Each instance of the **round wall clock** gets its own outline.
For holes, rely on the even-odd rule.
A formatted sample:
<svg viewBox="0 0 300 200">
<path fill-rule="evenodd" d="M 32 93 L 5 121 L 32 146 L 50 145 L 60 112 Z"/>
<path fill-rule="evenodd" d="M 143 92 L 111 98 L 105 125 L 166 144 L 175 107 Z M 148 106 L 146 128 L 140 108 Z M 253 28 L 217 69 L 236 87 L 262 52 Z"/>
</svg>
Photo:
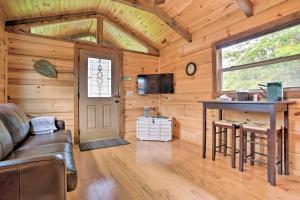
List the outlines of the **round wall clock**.
<svg viewBox="0 0 300 200">
<path fill-rule="evenodd" d="M 195 63 L 191 62 L 187 64 L 186 67 L 186 74 L 190 76 L 194 75 L 196 73 L 197 69 L 197 67 Z"/>
</svg>

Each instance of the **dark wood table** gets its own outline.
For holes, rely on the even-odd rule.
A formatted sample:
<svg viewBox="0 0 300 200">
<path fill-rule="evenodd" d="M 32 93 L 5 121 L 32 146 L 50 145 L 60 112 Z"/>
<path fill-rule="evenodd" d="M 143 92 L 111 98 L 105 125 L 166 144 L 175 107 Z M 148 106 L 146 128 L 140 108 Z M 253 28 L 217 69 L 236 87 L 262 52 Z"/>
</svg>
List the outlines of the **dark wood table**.
<svg viewBox="0 0 300 200">
<path fill-rule="evenodd" d="M 283 112 L 284 114 L 284 164 L 285 174 L 288 175 L 289 173 L 289 164 L 288 159 L 289 161 L 288 150 L 289 146 L 288 137 L 288 124 L 289 126 L 288 119 L 289 115 L 288 114 L 288 106 L 291 104 L 296 103 L 291 101 L 270 102 L 264 101 L 233 101 L 229 102 L 213 100 L 208 101 L 198 101 L 203 104 L 203 114 L 202 118 L 203 124 L 203 129 L 202 152 L 202 158 L 206 158 L 206 141 L 207 135 L 206 131 L 207 123 L 207 109 L 218 109 L 219 113 L 218 117 L 220 121 L 222 118 L 222 110 L 236 110 L 246 112 L 254 112 L 269 113 L 270 127 L 270 138 L 271 146 L 276 147 L 276 138 L 275 134 L 276 128 L 276 112 Z M 269 165 L 271 163 L 276 163 L 276 148 L 268 148 L 268 181 L 273 185 L 275 185 L 276 179 L 276 165 Z"/>
</svg>

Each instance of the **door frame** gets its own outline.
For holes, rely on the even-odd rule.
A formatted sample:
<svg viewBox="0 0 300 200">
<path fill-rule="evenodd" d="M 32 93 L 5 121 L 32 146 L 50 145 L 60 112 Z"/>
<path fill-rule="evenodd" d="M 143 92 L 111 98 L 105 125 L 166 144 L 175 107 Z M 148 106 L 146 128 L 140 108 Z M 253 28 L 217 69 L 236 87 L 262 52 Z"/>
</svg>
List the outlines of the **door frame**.
<svg viewBox="0 0 300 200">
<path fill-rule="evenodd" d="M 74 55 L 74 97 L 75 95 L 74 104 L 74 140 L 75 144 L 79 144 L 80 142 L 79 117 L 79 96 L 80 98 L 79 91 L 79 78 L 80 56 L 80 50 L 83 50 L 98 51 L 105 54 L 113 54 L 118 56 L 119 58 L 120 67 L 119 72 L 119 96 L 120 94 L 119 111 L 120 115 L 119 116 L 119 129 L 120 133 L 119 136 L 123 138 L 124 136 L 124 100 L 123 89 L 124 91 L 123 82 L 123 52 L 122 50 L 107 48 L 99 46 L 93 45 L 79 44 L 75 44 Z"/>
</svg>

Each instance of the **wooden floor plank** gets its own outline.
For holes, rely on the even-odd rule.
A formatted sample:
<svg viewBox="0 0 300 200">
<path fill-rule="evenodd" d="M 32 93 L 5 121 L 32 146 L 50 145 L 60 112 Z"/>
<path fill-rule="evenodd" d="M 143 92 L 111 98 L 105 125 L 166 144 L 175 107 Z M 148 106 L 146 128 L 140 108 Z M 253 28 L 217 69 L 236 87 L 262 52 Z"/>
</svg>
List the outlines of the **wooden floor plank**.
<svg viewBox="0 0 300 200">
<path fill-rule="evenodd" d="M 224 200 L 229 199 L 257 200 L 276 199 L 298 199 L 300 195 L 300 178 L 293 176 L 278 176 L 277 187 L 272 187 L 267 183 L 266 174 L 266 168 L 262 166 L 251 166 L 247 164 L 243 173 L 231 168 L 229 156 L 217 155 L 215 163 L 209 158 L 202 160 L 200 153 L 200 146 L 191 144 L 178 140 L 169 143 L 157 142 L 136 141 L 134 137 L 130 137 L 128 141 L 132 144 L 128 145 L 85 152 L 80 152 L 77 145 L 74 150 L 76 163 L 79 175 L 79 183 L 77 189 L 73 192 L 68 194 L 69 199 L 73 200 L 90 199 L 119 199 L 123 200 L 136 199 L 150 200 L 154 199 L 191 200 L 197 199 L 214 200 L 220 199 Z"/>
</svg>

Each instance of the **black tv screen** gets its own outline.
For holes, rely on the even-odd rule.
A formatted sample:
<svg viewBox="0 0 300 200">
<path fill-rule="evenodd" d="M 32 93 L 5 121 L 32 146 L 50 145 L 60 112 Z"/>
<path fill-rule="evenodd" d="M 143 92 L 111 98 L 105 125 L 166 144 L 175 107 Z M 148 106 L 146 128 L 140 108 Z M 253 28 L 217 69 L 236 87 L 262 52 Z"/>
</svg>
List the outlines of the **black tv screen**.
<svg viewBox="0 0 300 200">
<path fill-rule="evenodd" d="M 167 73 L 169 74 L 156 74 L 142 75 L 138 75 L 138 94 L 142 95 L 147 94 L 170 94 L 174 93 L 173 78 L 173 74 L 171 73 Z"/>
</svg>

